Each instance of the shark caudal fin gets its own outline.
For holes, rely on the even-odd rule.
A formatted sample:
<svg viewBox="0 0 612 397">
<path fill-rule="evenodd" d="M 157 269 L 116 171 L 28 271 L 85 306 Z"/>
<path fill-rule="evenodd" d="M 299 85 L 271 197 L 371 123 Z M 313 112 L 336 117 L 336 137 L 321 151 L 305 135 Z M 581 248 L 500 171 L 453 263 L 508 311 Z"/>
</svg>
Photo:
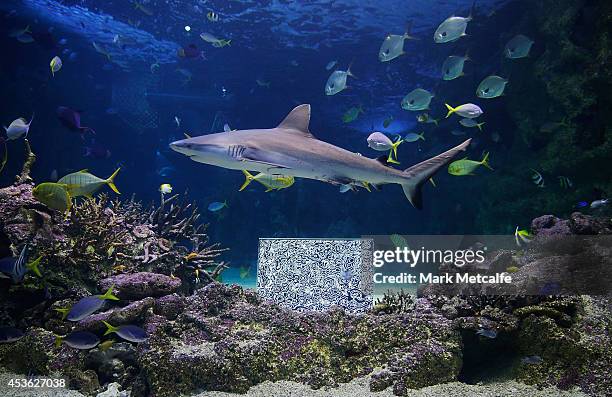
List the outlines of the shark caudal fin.
<svg viewBox="0 0 612 397">
<path fill-rule="evenodd" d="M 405 170 L 406 181 L 402 185 L 404 193 L 412 205 L 418 209 L 422 209 L 422 185 L 427 181 L 441 168 L 445 166 L 460 152 L 465 150 L 472 140 L 470 138 L 459 145 L 447 151 L 413 166 Z"/>
</svg>

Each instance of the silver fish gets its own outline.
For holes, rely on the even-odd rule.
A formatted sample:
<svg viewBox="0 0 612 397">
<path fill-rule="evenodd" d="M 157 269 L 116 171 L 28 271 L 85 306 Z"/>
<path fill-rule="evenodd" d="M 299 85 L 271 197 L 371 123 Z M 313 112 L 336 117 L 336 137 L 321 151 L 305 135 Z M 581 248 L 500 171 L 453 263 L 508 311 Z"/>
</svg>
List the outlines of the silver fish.
<svg viewBox="0 0 612 397">
<path fill-rule="evenodd" d="M 30 126 L 33 120 L 34 116 L 33 114 L 29 123 L 23 118 L 19 118 L 15 120 L 7 127 L 5 126 L 4 128 L 7 134 L 7 140 L 16 140 L 22 138 L 26 138 L 29 132 Z"/>
<path fill-rule="evenodd" d="M 329 96 L 330 95 L 334 95 L 344 90 L 348 86 L 346 85 L 348 76 L 355 77 L 351 72 L 350 68 L 350 64 L 346 71 L 337 70 L 332 73 L 328 79 L 325 86 L 325 94 Z"/>
<path fill-rule="evenodd" d="M 409 26 L 406 33 L 400 35 L 388 34 L 381 45 L 378 57 L 381 62 L 387 62 L 392 60 L 404 54 L 405 53 L 403 48 L 405 39 L 415 39 L 409 34 L 410 26 Z"/>
<path fill-rule="evenodd" d="M 464 75 L 463 69 L 464 67 L 465 61 L 469 60 L 469 58 L 466 54 L 465 56 L 449 56 L 444 62 L 442 67 L 443 75 L 443 80 L 452 80 L 456 78 L 460 77 Z"/>
<path fill-rule="evenodd" d="M 482 80 L 478 86 L 476 91 L 476 95 L 481 98 L 485 98 L 487 99 L 499 97 L 503 94 L 505 87 L 508 82 L 509 81 L 497 75 L 491 75 Z"/>
<path fill-rule="evenodd" d="M 528 56 L 531 48 L 534 43 L 534 41 L 523 35 L 519 34 L 512 38 L 506 45 L 504 51 L 506 57 L 512 59 L 516 59 L 523 58 Z"/>
<path fill-rule="evenodd" d="M 467 17 L 452 16 L 448 18 L 440 24 L 434 33 L 434 41 L 437 43 L 445 43 L 455 41 L 462 37 L 466 35 L 465 30 L 466 32 L 467 25 L 472 19 L 471 15 Z"/>
<path fill-rule="evenodd" d="M 403 98 L 401 102 L 401 106 L 404 110 L 415 111 L 419 111 L 429 109 L 430 102 L 434 96 L 429 91 L 419 88 L 417 88 L 410 92 Z"/>
</svg>

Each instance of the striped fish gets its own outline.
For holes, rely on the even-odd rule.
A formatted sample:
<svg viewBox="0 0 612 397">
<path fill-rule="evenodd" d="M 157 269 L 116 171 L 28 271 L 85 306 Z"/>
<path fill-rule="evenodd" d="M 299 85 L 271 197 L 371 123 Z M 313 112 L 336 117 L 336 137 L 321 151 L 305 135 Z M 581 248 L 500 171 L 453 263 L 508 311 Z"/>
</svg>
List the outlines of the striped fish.
<svg viewBox="0 0 612 397">
<path fill-rule="evenodd" d="M 27 247 L 27 243 L 23 248 L 21 252 L 19 257 L 15 258 L 16 257 L 3 258 L 0 262 L 0 278 L 12 278 L 14 282 L 20 281 L 25 273 L 25 266 Z"/>
<path fill-rule="evenodd" d="M 537 171 L 533 169 L 530 170 L 533 172 L 533 173 L 531 178 L 534 184 L 536 184 L 538 187 L 543 188 L 545 187 L 544 179 L 542 175 Z"/>
</svg>

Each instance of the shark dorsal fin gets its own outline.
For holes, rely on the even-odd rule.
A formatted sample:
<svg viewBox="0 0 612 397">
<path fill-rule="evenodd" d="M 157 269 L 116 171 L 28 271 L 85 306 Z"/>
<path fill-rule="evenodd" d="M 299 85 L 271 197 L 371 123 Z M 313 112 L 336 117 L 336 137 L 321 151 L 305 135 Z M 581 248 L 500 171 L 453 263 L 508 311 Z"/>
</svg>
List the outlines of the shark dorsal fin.
<svg viewBox="0 0 612 397">
<path fill-rule="evenodd" d="M 314 138 L 309 130 L 310 114 L 310 110 L 311 108 L 309 104 L 302 104 L 293 109 L 278 126 L 277 128 L 281 128 L 293 133 L 298 133 L 305 136 L 309 137 Z"/>
</svg>

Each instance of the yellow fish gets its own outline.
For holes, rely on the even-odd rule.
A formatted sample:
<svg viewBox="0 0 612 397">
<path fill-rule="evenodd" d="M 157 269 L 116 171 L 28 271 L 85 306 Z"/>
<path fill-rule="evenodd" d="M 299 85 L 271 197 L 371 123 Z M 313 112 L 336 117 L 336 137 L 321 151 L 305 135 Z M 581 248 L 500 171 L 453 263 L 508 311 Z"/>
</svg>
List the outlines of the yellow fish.
<svg viewBox="0 0 612 397">
<path fill-rule="evenodd" d="M 245 176 L 245 181 L 239 190 L 242 191 L 254 180 L 260 183 L 267 188 L 266 192 L 274 190 L 279 190 L 290 187 L 294 184 L 294 176 L 271 175 L 260 173 L 254 176 L 244 169 L 243 172 Z"/>
<path fill-rule="evenodd" d="M 195 252 L 192 252 L 190 253 L 183 258 L 187 261 L 190 261 L 198 257 L 199 255 L 199 254 Z"/>
<path fill-rule="evenodd" d="M 32 191 L 32 195 L 40 202 L 46 205 L 50 208 L 67 213 L 70 209 L 72 205 L 71 196 L 67 188 L 67 185 L 60 183 L 43 183 L 36 186 Z"/>
<path fill-rule="evenodd" d="M 478 161 L 470 160 L 466 158 L 452 162 L 448 167 L 449 174 L 458 176 L 467 175 L 474 175 L 474 171 L 481 165 L 493 171 L 488 162 L 489 153 L 488 152 L 484 154 L 482 161 Z"/>
<path fill-rule="evenodd" d="M 108 185 L 115 193 L 120 194 L 120 193 L 114 183 L 114 180 L 120 169 L 119 167 L 108 179 L 102 179 L 90 173 L 86 170 L 82 170 L 78 172 L 66 175 L 59 180 L 58 183 L 66 185 L 69 193 L 73 197 L 83 196 L 90 197 L 105 185 Z"/>
</svg>

